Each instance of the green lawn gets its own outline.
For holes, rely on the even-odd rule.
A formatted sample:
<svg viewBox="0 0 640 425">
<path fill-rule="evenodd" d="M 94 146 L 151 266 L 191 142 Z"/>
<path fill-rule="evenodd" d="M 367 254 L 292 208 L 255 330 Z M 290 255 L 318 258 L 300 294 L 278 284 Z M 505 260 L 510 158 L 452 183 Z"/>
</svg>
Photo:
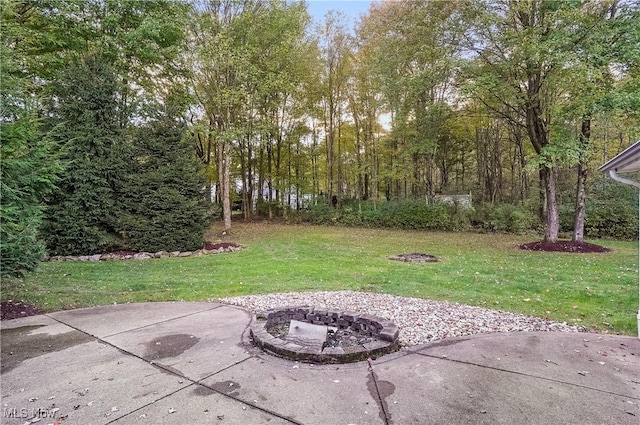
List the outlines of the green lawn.
<svg viewBox="0 0 640 425">
<path fill-rule="evenodd" d="M 37 271 L 20 280 L 5 280 L 2 287 L 1 300 L 20 300 L 34 304 L 47 311 L 115 303 L 170 300 L 206 300 L 221 297 L 260 293 L 321 290 L 356 290 L 451 301 L 543 317 L 585 326 L 595 331 L 636 334 L 636 315 L 638 307 L 638 242 L 601 240 L 589 241 L 615 249 L 611 254 L 567 254 L 521 251 L 515 247 L 521 243 L 534 241 L 537 237 L 507 235 L 427 232 L 333 227 L 235 223 L 232 232 L 225 240 L 247 245 L 244 251 L 196 258 L 174 258 L 138 261 L 43 263 Z M 429 253 L 442 259 L 439 263 L 409 264 L 387 260 L 389 255 L 410 252 Z"/>
</svg>

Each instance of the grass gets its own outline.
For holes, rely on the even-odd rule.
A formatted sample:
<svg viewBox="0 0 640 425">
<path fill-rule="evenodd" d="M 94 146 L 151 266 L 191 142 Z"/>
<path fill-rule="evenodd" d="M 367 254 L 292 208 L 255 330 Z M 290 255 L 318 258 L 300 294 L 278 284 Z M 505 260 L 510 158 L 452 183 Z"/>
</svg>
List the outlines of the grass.
<svg viewBox="0 0 640 425">
<path fill-rule="evenodd" d="M 225 240 L 247 245 L 244 251 L 196 258 L 176 258 L 136 261 L 43 263 L 38 270 L 21 280 L 4 280 L 0 299 L 32 303 L 46 311 L 116 303 L 176 300 L 205 300 L 231 296 L 277 292 L 325 290 L 355 290 L 450 301 L 542 317 L 584 326 L 593 331 L 635 335 L 638 304 L 638 248 L 636 242 L 601 240 L 589 241 L 615 249 L 611 254 L 568 254 L 521 251 L 515 246 L 537 239 L 530 236 L 429 232 L 252 223 L 234 223 L 234 230 Z M 389 255 L 410 252 L 429 253 L 442 259 L 439 263 L 411 264 L 387 260 Z"/>
</svg>

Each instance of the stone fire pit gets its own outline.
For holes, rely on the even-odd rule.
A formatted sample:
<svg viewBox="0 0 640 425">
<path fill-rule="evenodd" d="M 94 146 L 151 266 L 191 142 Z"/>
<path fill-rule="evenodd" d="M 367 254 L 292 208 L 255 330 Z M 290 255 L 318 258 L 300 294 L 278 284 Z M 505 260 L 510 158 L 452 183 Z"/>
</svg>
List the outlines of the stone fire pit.
<svg viewBox="0 0 640 425">
<path fill-rule="evenodd" d="M 251 326 L 251 335 L 255 344 L 269 353 L 292 360 L 314 363 L 344 363 L 360 361 L 371 357 L 385 354 L 398 350 L 399 346 L 398 339 L 399 331 L 396 325 L 390 321 L 369 315 L 345 311 L 318 309 L 306 307 L 290 307 L 257 314 Z"/>
</svg>

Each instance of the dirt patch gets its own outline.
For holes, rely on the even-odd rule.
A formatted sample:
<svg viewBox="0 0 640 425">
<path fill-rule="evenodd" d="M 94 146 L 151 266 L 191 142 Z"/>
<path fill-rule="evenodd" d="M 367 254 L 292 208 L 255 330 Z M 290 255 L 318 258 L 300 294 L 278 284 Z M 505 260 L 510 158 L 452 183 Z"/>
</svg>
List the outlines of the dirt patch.
<svg viewBox="0 0 640 425">
<path fill-rule="evenodd" d="M 567 240 L 561 240 L 554 242 L 544 242 L 546 241 L 533 242 L 519 245 L 519 248 L 523 250 L 553 252 L 576 253 L 604 253 L 611 252 L 611 249 L 594 244 L 583 242 L 575 242 Z"/>
<path fill-rule="evenodd" d="M 438 262 L 438 259 L 434 256 L 429 254 L 421 253 L 404 253 L 400 254 L 397 254 L 389 257 L 390 260 L 405 262 L 416 263 Z"/>
<path fill-rule="evenodd" d="M 9 320 L 18 318 L 31 316 L 38 315 L 42 313 L 39 308 L 34 305 L 29 304 L 21 302 L 9 301 L 4 302 L 0 303 L 0 320 Z"/>
</svg>

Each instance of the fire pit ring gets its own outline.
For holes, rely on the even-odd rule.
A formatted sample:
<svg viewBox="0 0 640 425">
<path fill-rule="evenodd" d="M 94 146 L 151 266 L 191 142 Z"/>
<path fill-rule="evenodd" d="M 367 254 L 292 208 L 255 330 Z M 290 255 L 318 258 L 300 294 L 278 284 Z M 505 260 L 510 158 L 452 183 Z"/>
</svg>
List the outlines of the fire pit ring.
<svg viewBox="0 0 640 425">
<path fill-rule="evenodd" d="M 438 258 L 434 256 L 429 254 L 419 253 L 401 253 L 403 254 L 398 254 L 390 256 L 389 259 L 392 260 L 404 262 L 417 263 L 438 262 Z"/>
<path fill-rule="evenodd" d="M 356 362 L 397 351 L 399 347 L 398 336 L 400 331 L 393 322 L 370 315 L 345 311 L 320 309 L 305 306 L 301 307 L 287 307 L 257 314 L 251 324 L 250 333 L 255 344 L 268 353 L 291 360 L 320 364 Z M 343 341 L 335 336 L 348 333 L 349 338 Z M 289 332 L 281 331 L 289 326 Z M 322 328 L 326 334 L 323 340 Z"/>
</svg>

